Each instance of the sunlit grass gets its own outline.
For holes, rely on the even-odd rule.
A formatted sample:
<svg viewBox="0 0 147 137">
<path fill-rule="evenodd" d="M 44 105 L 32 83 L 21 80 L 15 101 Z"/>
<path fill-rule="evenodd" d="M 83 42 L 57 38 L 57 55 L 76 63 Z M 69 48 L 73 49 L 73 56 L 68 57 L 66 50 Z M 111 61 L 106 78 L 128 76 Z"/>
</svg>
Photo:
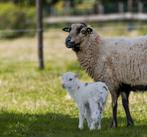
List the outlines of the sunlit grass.
<svg viewBox="0 0 147 137">
<path fill-rule="evenodd" d="M 132 93 L 130 97 L 130 106 L 135 125 L 134 127 L 126 128 L 126 121 L 125 114 L 122 107 L 120 98 L 119 100 L 118 119 L 119 128 L 115 129 L 110 129 L 109 126 L 111 118 L 111 102 L 110 95 L 107 103 L 102 124 L 102 130 L 90 132 L 87 127 L 82 131 L 78 130 L 77 126 L 78 124 L 78 111 L 73 101 L 65 99 L 66 93 L 62 88 L 60 84 L 60 77 L 63 72 L 69 71 L 80 72 L 80 79 L 84 81 L 93 81 L 85 73 L 81 68 L 79 64 L 76 60 L 76 56 L 70 50 L 65 48 L 64 41 L 66 34 L 59 30 L 52 30 L 52 29 L 44 34 L 45 39 L 44 43 L 45 59 L 45 70 L 40 71 L 38 68 L 37 55 L 37 49 L 36 42 L 35 38 L 24 38 L 12 40 L 0 40 L 0 63 L 1 61 L 0 70 L 0 137 L 83 137 L 98 137 L 96 136 L 105 137 L 147 137 L 147 114 L 147 93 L 141 94 Z"/>
</svg>

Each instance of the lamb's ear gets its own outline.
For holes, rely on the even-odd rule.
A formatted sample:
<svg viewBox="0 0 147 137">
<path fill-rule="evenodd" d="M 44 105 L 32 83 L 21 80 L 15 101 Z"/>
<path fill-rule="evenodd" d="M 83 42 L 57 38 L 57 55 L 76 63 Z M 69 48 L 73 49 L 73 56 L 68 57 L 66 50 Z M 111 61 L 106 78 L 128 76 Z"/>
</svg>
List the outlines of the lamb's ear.
<svg viewBox="0 0 147 137">
<path fill-rule="evenodd" d="M 62 78 L 63 75 L 59 75 L 59 79 L 61 82 Z"/>
<path fill-rule="evenodd" d="M 80 77 L 80 73 L 79 72 L 75 74 L 75 77 L 78 78 Z"/>
<path fill-rule="evenodd" d="M 71 28 L 69 27 L 64 27 L 66 28 L 61 29 L 66 32 L 70 32 L 71 30 Z"/>
</svg>

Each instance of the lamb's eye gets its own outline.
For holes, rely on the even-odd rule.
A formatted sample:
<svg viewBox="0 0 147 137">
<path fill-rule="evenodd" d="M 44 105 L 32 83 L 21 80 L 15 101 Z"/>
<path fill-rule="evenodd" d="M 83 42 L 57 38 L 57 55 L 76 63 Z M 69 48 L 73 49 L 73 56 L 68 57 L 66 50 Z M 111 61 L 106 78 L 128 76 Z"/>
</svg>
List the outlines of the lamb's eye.
<svg viewBox="0 0 147 137">
<path fill-rule="evenodd" d="M 72 78 L 70 78 L 69 81 L 72 81 Z"/>
</svg>

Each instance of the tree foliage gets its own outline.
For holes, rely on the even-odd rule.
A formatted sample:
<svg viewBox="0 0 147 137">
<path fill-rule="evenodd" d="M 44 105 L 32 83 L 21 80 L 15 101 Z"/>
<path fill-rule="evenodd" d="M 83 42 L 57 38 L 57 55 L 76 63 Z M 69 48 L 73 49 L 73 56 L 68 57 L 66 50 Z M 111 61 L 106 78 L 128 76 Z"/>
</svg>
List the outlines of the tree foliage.
<svg viewBox="0 0 147 137">
<path fill-rule="evenodd" d="M 49 5 L 53 5 L 60 1 L 70 2 L 71 4 L 71 6 L 73 6 L 77 4 L 81 3 L 85 0 L 42 0 L 42 1 L 44 5 L 48 4 Z M 1 3 L 9 2 L 19 5 L 35 5 L 35 0 L 0 0 Z"/>
</svg>

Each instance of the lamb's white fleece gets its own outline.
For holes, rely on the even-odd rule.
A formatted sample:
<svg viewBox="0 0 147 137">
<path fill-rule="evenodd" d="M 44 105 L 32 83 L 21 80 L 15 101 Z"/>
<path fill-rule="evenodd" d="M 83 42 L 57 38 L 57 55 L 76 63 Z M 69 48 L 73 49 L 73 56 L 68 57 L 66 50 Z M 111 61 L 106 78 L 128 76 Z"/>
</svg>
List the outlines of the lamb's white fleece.
<svg viewBox="0 0 147 137">
<path fill-rule="evenodd" d="M 98 128 L 99 130 L 101 127 L 101 119 L 102 113 L 108 94 L 108 87 L 102 82 L 98 82 L 88 83 L 80 82 L 77 78 L 75 74 L 71 72 L 66 72 L 68 73 L 63 74 L 62 79 L 62 84 L 64 88 L 66 88 L 71 97 L 74 99 L 77 104 L 80 111 L 79 120 L 79 128 L 82 129 L 83 127 L 83 121 L 85 117 L 91 130 Z"/>
</svg>

